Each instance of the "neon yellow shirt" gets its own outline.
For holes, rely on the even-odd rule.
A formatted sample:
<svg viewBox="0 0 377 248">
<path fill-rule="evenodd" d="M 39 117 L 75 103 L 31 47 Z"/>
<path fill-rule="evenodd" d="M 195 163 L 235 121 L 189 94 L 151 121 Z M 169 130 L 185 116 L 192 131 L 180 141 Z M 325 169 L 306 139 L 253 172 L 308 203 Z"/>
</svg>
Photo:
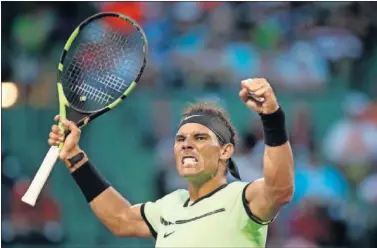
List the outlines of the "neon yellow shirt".
<svg viewBox="0 0 377 248">
<path fill-rule="evenodd" d="M 269 222 L 261 222 L 255 217 L 251 213 L 246 202 L 245 195 L 245 189 L 248 184 L 243 182 L 235 182 L 221 186 L 211 193 L 201 198 L 189 205 L 189 194 L 187 190 L 177 190 L 154 202 L 148 202 L 143 204 L 141 208 L 141 212 L 144 219 L 156 240 L 156 247 L 261 247 L 265 247 Z"/>
</svg>

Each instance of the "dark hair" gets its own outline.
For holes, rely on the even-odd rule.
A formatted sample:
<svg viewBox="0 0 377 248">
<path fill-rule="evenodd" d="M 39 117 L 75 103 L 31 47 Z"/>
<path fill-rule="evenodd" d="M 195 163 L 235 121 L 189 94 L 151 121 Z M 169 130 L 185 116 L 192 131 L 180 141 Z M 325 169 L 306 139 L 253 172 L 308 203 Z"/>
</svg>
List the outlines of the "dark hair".
<svg viewBox="0 0 377 248">
<path fill-rule="evenodd" d="M 236 131 L 230 120 L 228 113 L 222 108 L 218 106 L 214 103 L 208 102 L 198 102 L 200 103 L 195 103 L 191 104 L 186 108 L 184 110 L 182 114 L 182 118 L 186 117 L 194 113 L 202 113 L 210 116 L 220 121 L 224 124 L 225 124 L 231 134 L 231 138 L 230 141 L 235 147 L 238 140 Z M 219 141 L 219 142 L 222 146 L 224 143 L 219 139 L 221 138 L 217 137 Z"/>
</svg>

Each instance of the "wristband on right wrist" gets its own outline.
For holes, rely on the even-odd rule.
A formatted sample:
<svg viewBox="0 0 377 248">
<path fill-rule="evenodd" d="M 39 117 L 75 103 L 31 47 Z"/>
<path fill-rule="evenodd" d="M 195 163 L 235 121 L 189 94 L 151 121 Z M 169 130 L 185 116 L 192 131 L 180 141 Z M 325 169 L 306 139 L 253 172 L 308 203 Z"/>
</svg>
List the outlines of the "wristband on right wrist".
<svg viewBox="0 0 377 248">
<path fill-rule="evenodd" d="M 81 190 L 85 197 L 88 203 L 90 202 L 108 188 L 110 187 L 110 184 L 103 178 L 95 167 L 88 161 L 87 161 L 75 171 L 71 173 L 72 176 Z"/>
<path fill-rule="evenodd" d="M 279 107 L 278 110 L 273 113 L 269 114 L 260 114 L 263 125 L 265 144 L 272 147 L 278 146 L 282 145 L 288 141 L 288 136 L 285 125 L 285 114 L 281 107 Z"/>
</svg>

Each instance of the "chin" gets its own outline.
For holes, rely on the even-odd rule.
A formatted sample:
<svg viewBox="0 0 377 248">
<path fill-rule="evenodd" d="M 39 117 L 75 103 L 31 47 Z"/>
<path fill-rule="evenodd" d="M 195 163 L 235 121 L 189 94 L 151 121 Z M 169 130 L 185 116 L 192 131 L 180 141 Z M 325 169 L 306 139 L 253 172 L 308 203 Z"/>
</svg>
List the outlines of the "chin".
<svg viewBox="0 0 377 248">
<path fill-rule="evenodd" d="M 181 169 L 180 174 L 183 178 L 192 178 L 199 177 L 202 173 L 201 171 L 191 170 L 193 169 Z"/>
<path fill-rule="evenodd" d="M 187 172 L 182 172 L 181 176 L 185 179 L 190 182 L 197 183 L 204 183 L 202 182 L 207 181 L 212 177 L 207 173 L 205 173 L 204 171 L 190 172 L 185 171 Z"/>
</svg>

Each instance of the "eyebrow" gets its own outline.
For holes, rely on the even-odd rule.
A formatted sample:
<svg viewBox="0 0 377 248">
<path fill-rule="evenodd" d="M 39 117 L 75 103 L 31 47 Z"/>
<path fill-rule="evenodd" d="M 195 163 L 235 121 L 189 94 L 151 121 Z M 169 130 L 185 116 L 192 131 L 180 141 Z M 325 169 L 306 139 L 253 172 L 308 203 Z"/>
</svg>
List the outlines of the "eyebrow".
<svg viewBox="0 0 377 248">
<path fill-rule="evenodd" d="M 193 136 L 209 136 L 207 137 L 211 136 L 207 133 L 201 132 L 196 132 L 198 133 L 193 133 Z M 176 138 L 185 137 L 186 137 L 186 134 L 178 134 L 177 133 Z"/>
</svg>

